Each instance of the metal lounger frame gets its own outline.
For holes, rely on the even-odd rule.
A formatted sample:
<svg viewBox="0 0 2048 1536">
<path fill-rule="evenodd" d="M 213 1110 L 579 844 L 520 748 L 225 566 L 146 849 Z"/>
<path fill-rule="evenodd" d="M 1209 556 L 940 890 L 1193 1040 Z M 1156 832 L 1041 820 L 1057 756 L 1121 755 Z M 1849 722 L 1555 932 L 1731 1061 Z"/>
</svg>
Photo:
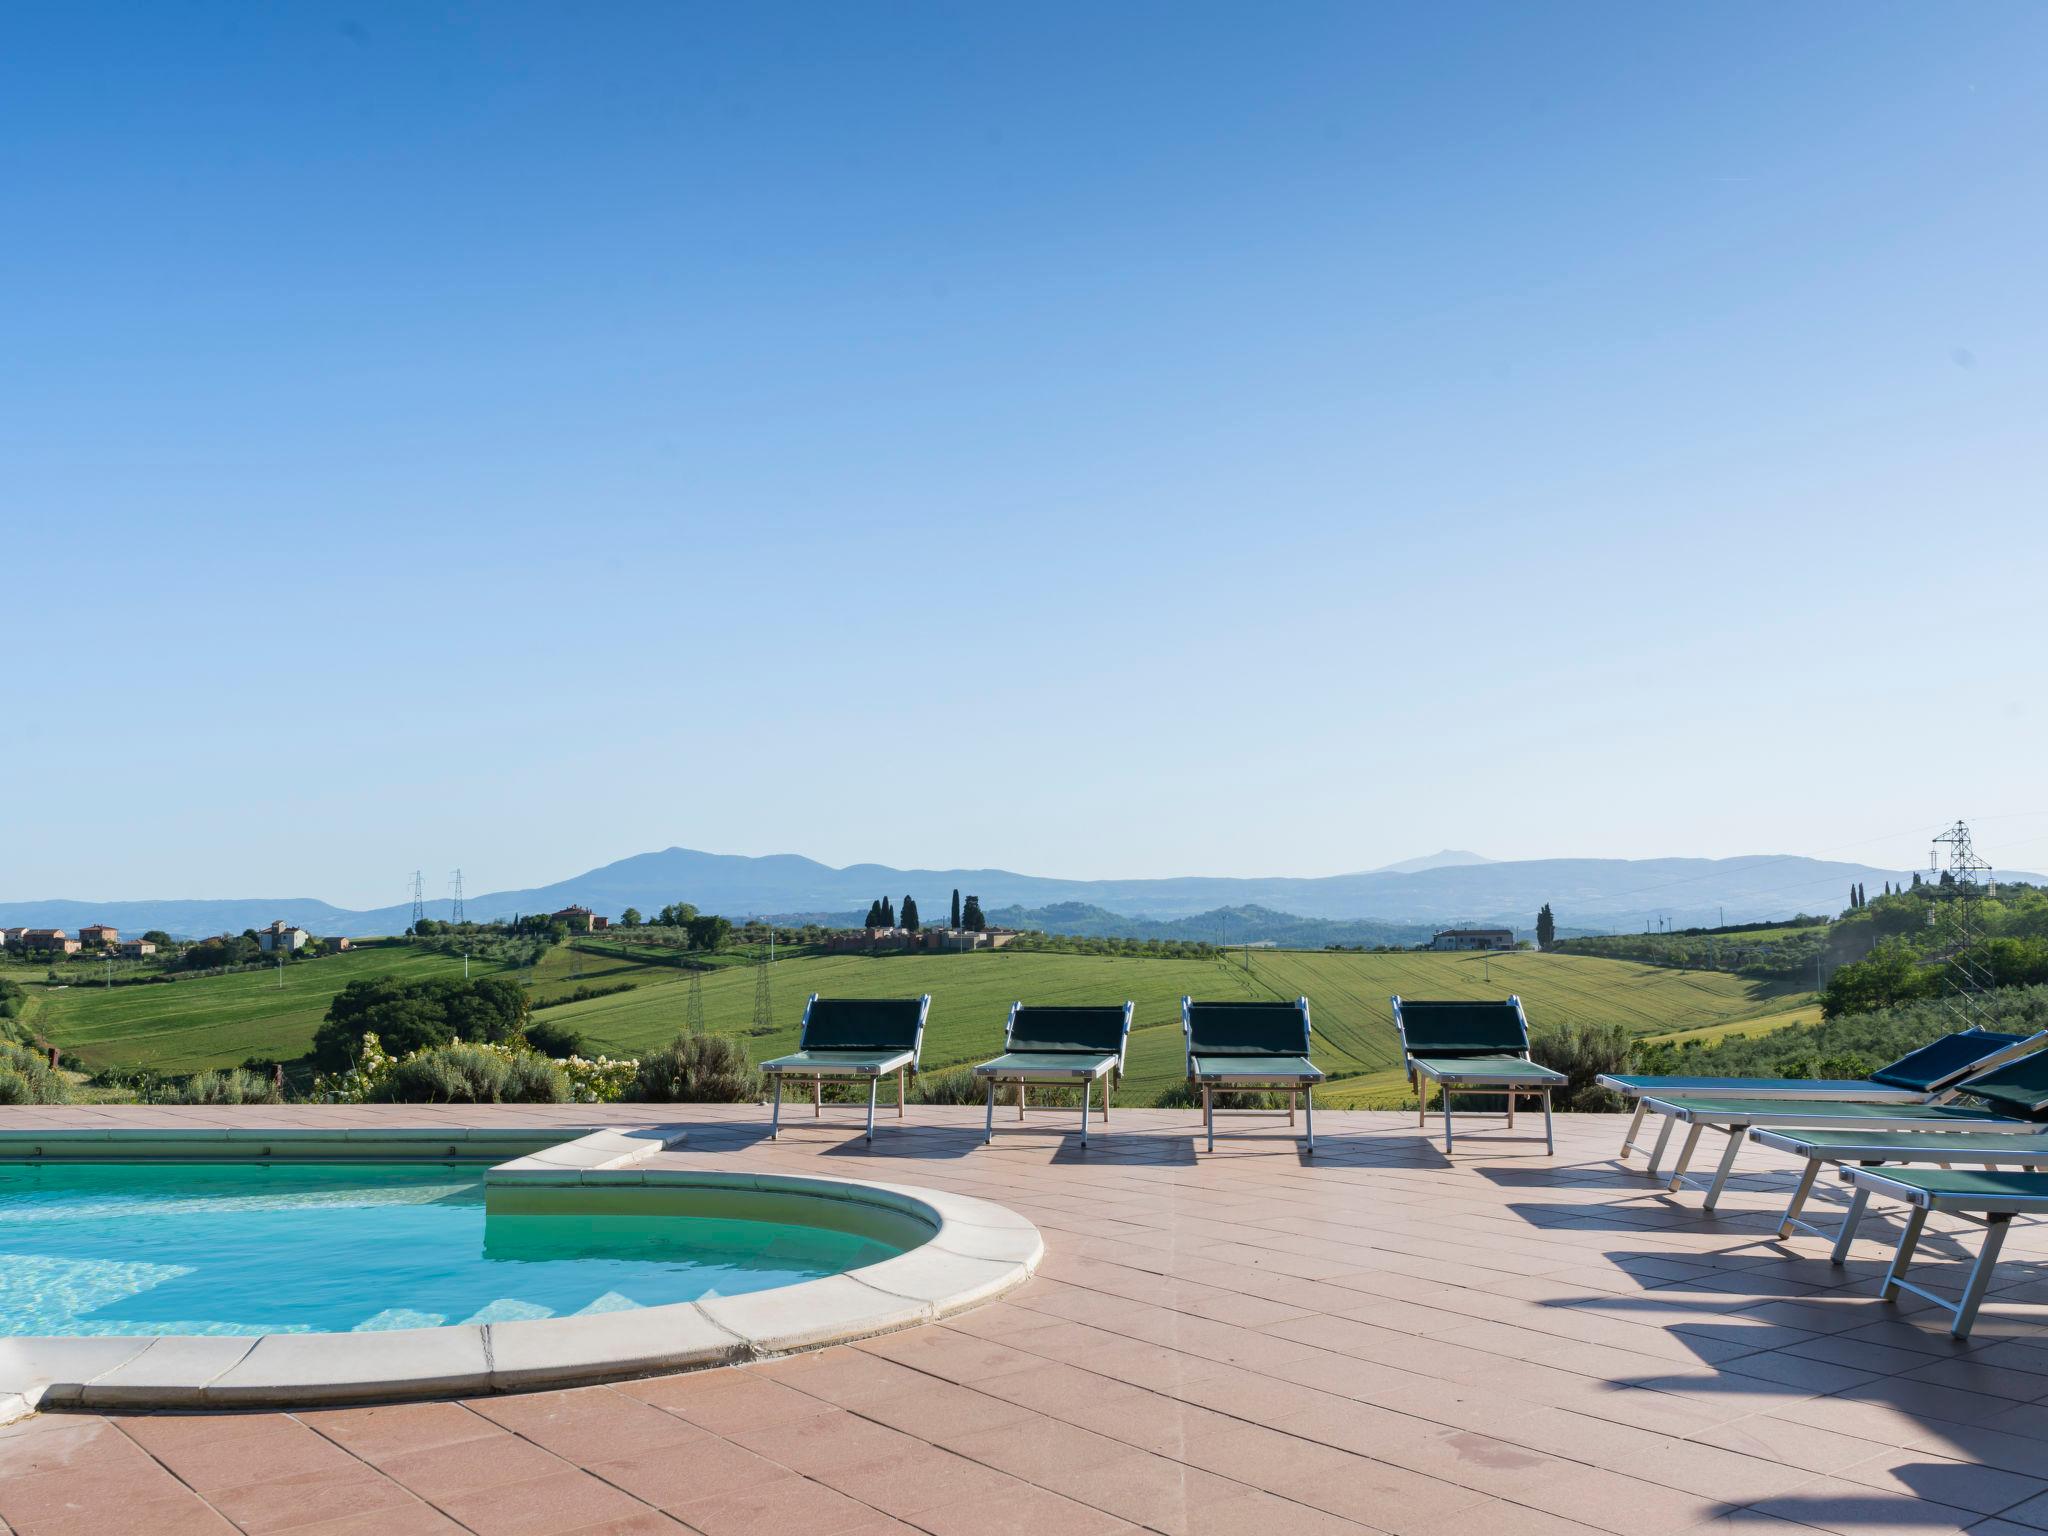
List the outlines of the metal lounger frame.
<svg viewBox="0 0 2048 1536">
<path fill-rule="evenodd" d="M 1395 1026 L 1402 1045 L 1407 1075 L 1418 1096 L 1418 1127 L 1426 1127 L 1427 1094 L 1420 1081 L 1425 1074 L 1438 1083 L 1444 1126 L 1445 1150 L 1447 1155 L 1453 1150 L 1454 1136 L 1450 1101 L 1454 1080 L 1422 1065 L 1409 1049 L 1401 1012 L 1401 998 L 1395 994 L 1390 1000 Z M 1457 1091 L 1479 1096 L 1490 1096 L 1497 1093 L 1505 1098 L 1507 1127 L 1512 1130 L 1515 1120 L 1515 1099 L 1518 1094 L 1540 1094 L 1542 1100 L 1546 1154 L 1554 1156 L 1554 1137 L 1551 1094 L 1557 1082 L 1550 1078 L 1532 1078 L 1527 1085 L 1498 1087 L 1458 1087 Z M 1507 1001 L 1513 1005 L 1521 1022 L 1525 1043 L 1528 1030 L 1526 1013 L 1518 994 L 1511 994 Z M 1532 1060 L 1526 1045 L 1517 1055 L 1524 1061 Z"/>
<path fill-rule="evenodd" d="M 1016 1086 L 1018 1119 L 1024 1121 L 1028 1107 L 1028 1085 L 1034 1081 L 1044 1084 L 1069 1084 L 1078 1079 L 1083 1087 L 1083 1102 L 1080 1109 L 1081 1146 L 1085 1149 L 1089 1143 L 1089 1123 L 1093 1085 L 1099 1079 L 1103 1085 L 1100 1113 L 1105 1130 L 1108 1124 L 1114 1081 L 1122 1076 L 1134 1009 L 1133 1003 L 1127 999 L 1123 1005 L 1123 1039 L 1112 1066 L 1094 1072 L 1063 1077 L 1000 1074 L 976 1068 L 976 1075 L 988 1078 L 988 1089 L 984 1144 L 992 1144 L 994 1132 L 994 1112 L 998 1084 L 1012 1084 Z M 1020 1000 L 1013 1002 L 1006 1018 L 1004 1048 L 1008 1054 L 1017 1013 L 1023 1005 Z M 1041 1113 L 1050 1110 L 1051 1106 L 1040 1106 Z"/>
<path fill-rule="evenodd" d="M 1295 1125 L 1297 1100 L 1302 1109 L 1304 1124 L 1303 1140 L 1306 1152 L 1313 1156 L 1314 1146 L 1312 1089 L 1321 1079 L 1307 1079 L 1262 1077 L 1256 1074 L 1232 1075 L 1211 1081 L 1196 1080 L 1192 1068 L 1192 997 L 1182 997 L 1184 1041 L 1188 1048 L 1190 1080 L 1201 1082 L 1207 1151 L 1214 1153 L 1216 1139 L 1265 1139 L 1259 1132 L 1218 1132 L 1215 1128 L 1216 1115 L 1264 1118 L 1277 1112 L 1257 1109 L 1216 1109 L 1213 1102 L 1215 1091 L 1238 1091 L 1243 1088 L 1268 1089 L 1288 1095 L 1286 1122 L 1289 1127 Z M 1309 1019 L 1309 1001 L 1303 994 L 1294 1001 L 1303 1013 L 1308 1044 L 1312 1042 L 1312 1024 Z"/>
<path fill-rule="evenodd" d="M 1843 1168 L 1843 1178 L 1857 1186 L 1860 1195 L 1882 1194 L 1906 1201 L 1912 1208 L 1879 1291 L 1880 1299 L 1891 1302 L 1903 1289 L 1935 1305 L 1951 1316 L 1951 1335 L 1959 1340 L 1968 1337 L 1987 1290 L 2004 1240 L 2016 1214 L 2048 1214 L 2048 1193 L 2037 1196 L 1959 1198 L 1896 1182 L 1875 1169 Z M 1959 1299 L 1954 1300 L 1904 1279 L 1930 1214 L 1936 1211 L 1967 1218 L 1985 1227 L 1985 1236 Z"/>
<path fill-rule="evenodd" d="M 2003 1047 L 1970 1064 L 1948 1087 L 1927 1092 L 1872 1085 L 1868 1091 L 1839 1091 L 1819 1093 L 1795 1090 L 1791 1085 L 1765 1080 L 1760 1088 L 1742 1086 L 1744 1079 L 1727 1079 L 1725 1088 L 1688 1090 L 1693 1093 L 1721 1093 L 1748 1098 L 1782 1098 L 1791 1103 L 1849 1102 L 1938 1104 L 1948 1102 L 1957 1095 L 1961 1081 L 2031 1053 L 2048 1041 L 2048 1031 L 2042 1031 Z M 1636 1098 L 1635 1107 L 1627 1126 L 1618 1157 L 1625 1161 L 1637 1145 L 1649 1098 L 1682 1096 L 1687 1090 L 1646 1091 L 1631 1089 L 1615 1075 L 1602 1074 L 1595 1080 L 1599 1085 Z M 1657 1152 L 1652 1157 L 1651 1176 L 1669 1133 L 1668 1122 L 1660 1135 Z"/>
<path fill-rule="evenodd" d="M 866 1108 L 865 1140 L 872 1143 L 879 1082 L 883 1074 L 858 1071 L 829 1072 L 813 1071 L 766 1071 L 772 1087 L 771 1140 L 778 1139 L 784 1077 L 811 1078 L 814 1091 L 814 1119 L 822 1118 L 822 1083 L 828 1077 L 837 1080 L 868 1078 L 869 1092 Z M 916 1036 L 909 1051 L 909 1061 L 896 1069 L 899 1088 L 897 1119 L 904 1119 L 908 1075 L 917 1069 L 931 1000 L 930 994 L 921 994 Z M 808 1029 L 812 1008 L 821 996 L 814 991 L 807 999 L 800 1026 L 799 1051 Z"/>
<path fill-rule="evenodd" d="M 2048 1132 L 2012 1133 L 2015 1145 L 2004 1150 L 1958 1149 L 1952 1158 L 1942 1159 L 1926 1155 L 1934 1149 L 1931 1142 L 1888 1145 L 1883 1133 L 1873 1133 L 1864 1144 L 1821 1148 L 1804 1141 L 1802 1132 L 1757 1126 L 1750 1129 L 1748 1139 L 1766 1147 L 1803 1157 L 1804 1165 L 1776 1235 L 1785 1240 L 1799 1230 L 1831 1241 L 1830 1262 L 1837 1266 L 1844 1265 L 1867 1208 L 1870 1191 L 1854 1184 L 1849 1167 L 1874 1168 L 1897 1163 L 1926 1164 L 1945 1168 L 1954 1163 L 1999 1167 L 2048 1168 Z M 1847 1211 L 1838 1227 L 1831 1232 L 1802 1217 L 1822 1166 L 1839 1165 L 1844 1182 L 1855 1188 Z M 1982 1219 L 1957 1211 L 1958 1218 L 1981 1225 Z M 1911 1133 L 1925 1137 L 1943 1134 L 1930 1131 Z M 2029 1148 L 2019 1144 L 2028 1139 L 2038 1144 Z"/>
<path fill-rule="evenodd" d="M 1646 1095 L 1640 1103 L 1663 1116 L 1663 1124 L 1651 1153 L 1647 1173 L 1653 1181 L 1663 1176 L 1658 1170 L 1675 1128 L 1682 1120 L 1689 1129 L 1666 1185 L 1669 1192 L 1676 1193 L 1689 1183 L 1698 1187 L 1701 1181 L 1687 1172 L 1702 1131 L 1710 1127 L 1722 1132 L 1728 1140 L 1712 1178 L 1706 1182 L 1703 1209 L 1714 1210 L 1727 1183 L 1743 1143 L 1762 1122 L 1759 1116 L 1725 1114 L 1693 1108 L 1679 1099 Z M 1956 1128 L 1989 1131 L 2025 1131 L 2029 1122 L 1987 1115 L 1983 1123 L 1948 1122 Z M 1853 1128 L 1878 1133 L 1886 1131 L 1940 1130 L 1941 1125 L 1907 1120 L 1891 1125 L 1879 1119 Z M 1791 1130 L 1824 1128 L 1809 1125 L 1786 1127 Z M 1935 1106 L 1897 1106 L 1902 1109 Z M 1788 1103 L 1787 1113 L 1796 1107 Z"/>
</svg>

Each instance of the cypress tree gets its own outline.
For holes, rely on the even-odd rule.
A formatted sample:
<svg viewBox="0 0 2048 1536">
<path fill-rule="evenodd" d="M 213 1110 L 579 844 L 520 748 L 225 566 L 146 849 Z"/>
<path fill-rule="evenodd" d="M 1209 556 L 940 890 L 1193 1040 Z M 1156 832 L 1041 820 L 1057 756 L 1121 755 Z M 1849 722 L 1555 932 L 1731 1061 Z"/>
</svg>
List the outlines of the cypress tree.
<svg viewBox="0 0 2048 1536">
<path fill-rule="evenodd" d="M 881 904 L 882 908 L 882 926 L 892 928 L 897 926 L 897 916 L 889 898 L 884 897 Z"/>
<path fill-rule="evenodd" d="M 961 898 L 959 889 L 955 887 L 952 891 L 951 903 L 950 928 L 957 930 L 961 927 Z"/>
<path fill-rule="evenodd" d="M 1536 935 L 1539 948 L 1546 951 L 1550 950 L 1555 942 L 1556 926 L 1551 906 L 1546 902 L 1540 910 L 1536 920 Z"/>
<path fill-rule="evenodd" d="M 872 902 L 865 920 L 864 926 L 871 928 L 883 926 L 882 905 L 880 900 Z"/>
<path fill-rule="evenodd" d="M 906 894 L 901 910 L 901 924 L 906 930 L 915 931 L 920 927 L 916 904 L 913 896 Z"/>
</svg>

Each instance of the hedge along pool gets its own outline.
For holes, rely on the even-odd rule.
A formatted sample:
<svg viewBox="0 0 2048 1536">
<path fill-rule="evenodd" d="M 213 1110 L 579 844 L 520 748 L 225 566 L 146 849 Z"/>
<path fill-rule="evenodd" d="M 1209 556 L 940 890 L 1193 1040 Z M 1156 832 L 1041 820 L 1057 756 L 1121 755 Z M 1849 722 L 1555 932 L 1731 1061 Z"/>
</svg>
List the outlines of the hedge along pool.
<svg viewBox="0 0 2048 1536">
<path fill-rule="evenodd" d="M 0 1336 L 221 1335 L 368 1331 L 586 1315 L 745 1294 L 876 1264 L 923 1243 L 932 1230 L 907 1215 L 853 1203 L 718 1189 L 489 1188 L 480 1165 L 399 1163 L 153 1163 L 0 1163 Z"/>
</svg>

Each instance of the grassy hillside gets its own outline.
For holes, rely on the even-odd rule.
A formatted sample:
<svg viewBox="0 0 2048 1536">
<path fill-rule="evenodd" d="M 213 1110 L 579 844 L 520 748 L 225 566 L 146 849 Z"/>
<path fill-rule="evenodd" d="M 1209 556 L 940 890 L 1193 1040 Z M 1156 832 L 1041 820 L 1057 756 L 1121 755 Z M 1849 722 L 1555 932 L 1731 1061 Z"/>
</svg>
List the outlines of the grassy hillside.
<svg viewBox="0 0 2048 1536">
<path fill-rule="evenodd" d="M 770 967 L 775 1027 L 752 1035 L 757 966 L 737 964 L 702 973 L 705 1014 L 710 1028 L 744 1036 L 757 1060 L 793 1048 L 803 1000 L 811 991 L 845 995 L 933 994 L 924 1059 L 928 1070 L 982 1059 L 998 1050 L 1003 1016 L 1014 998 L 1052 1003 L 1133 999 L 1136 1009 L 1127 1096 L 1146 1100 L 1183 1076 L 1179 997 L 1311 998 L 1319 1063 L 1336 1078 L 1325 1099 L 1336 1105 L 1397 1102 L 1402 1094 L 1388 995 L 1481 998 L 1520 992 L 1534 1020 L 1619 1021 L 1633 1033 L 1656 1036 L 1754 1019 L 1786 1007 L 1778 989 L 1741 977 L 1571 956 L 1253 951 L 1247 971 L 1239 954 L 1210 960 L 985 951 L 958 955 L 797 955 Z M 257 1055 L 289 1057 L 305 1050 L 331 996 L 350 980 L 389 973 L 409 978 L 460 975 L 461 959 L 394 946 L 288 966 L 281 990 L 274 972 L 203 979 L 162 986 L 48 992 L 38 1025 L 89 1064 L 188 1072 Z M 561 946 L 548 953 L 530 976 L 536 1002 L 569 996 L 578 986 L 632 988 L 546 1008 L 542 1017 L 578 1030 L 594 1050 L 634 1056 L 670 1038 L 684 1022 L 689 973 L 668 964 L 641 963 L 625 945 L 601 954 Z"/>
<path fill-rule="evenodd" d="M 271 970 L 185 980 L 169 984 L 105 988 L 81 985 L 35 992 L 42 1002 L 34 1021 L 37 1029 L 91 1067 L 153 1068 L 173 1074 L 238 1063 L 252 1055 L 287 1059 L 305 1052 L 334 995 L 351 981 L 391 975 L 410 980 L 462 975 L 462 958 L 423 952 L 407 946 L 364 948 Z"/>
</svg>

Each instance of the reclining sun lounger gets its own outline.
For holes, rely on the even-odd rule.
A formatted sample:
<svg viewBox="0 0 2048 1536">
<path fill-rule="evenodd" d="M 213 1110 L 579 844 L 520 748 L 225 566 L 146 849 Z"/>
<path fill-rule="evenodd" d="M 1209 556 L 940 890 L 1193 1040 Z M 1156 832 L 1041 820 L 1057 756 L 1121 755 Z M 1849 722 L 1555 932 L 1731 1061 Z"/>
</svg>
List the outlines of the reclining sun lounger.
<svg viewBox="0 0 2048 1536">
<path fill-rule="evenodd" d="M 1287 1123 L 1293 1125 L 1297 1098 L 1305 1111 L 1305 1150 L 1314 1153 L 1312 1087 L 1326 1075 L 1309 1060 L 1311 1028 L 1308 998 L 1303 996 L 1290 1003 L 1245 1001 L 1199 1002 L 1184 996 L 1182 1006 L 1188 1081 L 1201 1089 L 1209 1152 L 1216 1142 L 1214 1094 L 1218 1091 L 1270 1090 L 1289 1095 Z M 1224 1110 L 1224 1114 L 1256 1114 L 1262 1111 Z"/>
<path fill-rule="evenodd" d="M 1721 1130 L 1729 1139 L 1708 1189 L 1704 1208 L 1713 1210 L 1752 1126 L 1789 1131 L 1849 1131 L 1868 1135 L 1918 1131 L 2023 1134 L 2039 1128 L 2037 1122 L 2048 1117 L 2048 1051 L 2036 1050 L 1963 1080 L 1944 1095 L 1945 1100 L 1966 1094 L 1983 1106 L 1951 1102 L 1893 1105 L 1834 1101 L 1801 1104 L 1787 1100 L 1645 1095 L 1642 1103 L 1665 1121 L 1650 1158 L 1650 1174 L 1654 1179 L 1674 1127 L 1683 1122 L 1689 1130 L 1668 1184 L 1674 1193 L 1687 1181 L 1687 1170 L 1703 1128 Z"/>
<path fill-rule="evenodd" d="M 1801 1217 L 1822 1167 L 1849 1166 L 1932 1165 L 1939 1167 L 1962 1164 L 2048 1169 L 2048 1135 L 2041 1129 L 2007 1133 L 1968 1131 L 1797 1131 L 1758 1126 L 1750 1129 L 1749 1138 L 1758 1144 L 1803 1158 L 1804 1166 L 1777 1234 L 1788 1239 L 1796 1230 L 1834 1239 L 1832 1262 L 1844 1263 L 1868 1201 L 1861 1192 L 1852 1197 L 1849 1213 L 1833 1234 Z"/>
<path fill-rule="evenodd" d="M 2048 1213 L 2048 1174 L 2012 1169 L 1966 1170 L 1855 1167 L 1843 1169 L 1844 1177 L 1856 1186 L 1858 1202 L 1875 1194 L 1906 1201 L 1911 1208 L 1880 1290 L 1881 1300 L 1892 1301 L 1902 1289 L 1928 1300 L 1952 1315 L 1951 1336 L 1966 1339 L 1975 1321 L 2014 1215 Z M 1903 1279 L 1923 1234 L 1928 1215 L 1936 1212 L 1957 1215 L 1987 1229 L 1959 1299 L 1954 1300 Z"/>
<path fill-rule="evenodd" d="M 878 1082 L 893 1072 L 898 1078 L 898 1119 L 902 1118 L 908 1075 L 917 1072 L 922 1038 L 930 1003 L 930 994 L 904 999 L 826 999 L 813 992 L 805 1005 L 797 1052 L 763 1063 L 761 1069 L 773 1092 L 771 1140 L 778 1136 L 783 1082 L 789 1076 L 812 1079 L 814 1090 L 814 1118 L 822 1113 L 822 1082 L 827 1079 L 865 1079 L 868 1084 L 866 1139 L 872 1142 Z"/>
<path fill-rule="evenodd" d="M 1965 1077 L 1987 1069 L 2048 1039 L 2048 1035 L 2027 1036 L 1971 1028 L 1946 1035 L 1875 1071 L 1867 1079 L 1831 1080 L 1601 1074 L 1596 1082 L 1637 1102 L 1619 1154 L 1625 1160 L 1633 1149 L 1646 1112 L 1642 1100 L 1647 1095 L 1723 1095 L 1754 1099 L 1786 1099 L 1807 1102 L 1842 1100 L 1878 1103 L 1929 1103 Z"/>
<path fill-rule="evenodd" d="M 1088 1145 L 1090 1103 L 1094 1082 L 1102 1081 L 1101 1116 L 1107 1125 L 1113 1079 L 1121 1075 L 1134 1006 L 1129 1000 L 1121 1004 L 1098 1006 L 1030 1006 L 1014 1001 L 1006 1022 L 1004 1055 L 974 1068 L 974 1075 L 987 1081 L 988 1097 L 985 1144 L 992 1143 L 997 1086 L 1015 1084 L 1019 1118 L 1024 1119 L 1030 1083 L 1083 1087 L 1080 1125 L 1082 1146 Z"/>
<path fill-rule="evenodd" d="M 1398 994 L 1391 999 L 1394 1022 L 1404 1050 L 1404 1068 L 1418 1096 L 1418 1126 L 1426 1124 L 1427 1080 L 1438 1085 L 1442 1105 L 1446 1152 L 1453 1150 L 1452 1093 L 1504 1096 L 1508 1124 L 1512 1129 L 1517 1094 L 1541 1095 L 1547 1152 L 1553 1152 L 1551 1090 L 1567 1081 L 1565 1075 L 1530 1060 L 1526 1017 L 1518 994 L 1502 1002 L 1404 1001 Z"/>
</svg>

